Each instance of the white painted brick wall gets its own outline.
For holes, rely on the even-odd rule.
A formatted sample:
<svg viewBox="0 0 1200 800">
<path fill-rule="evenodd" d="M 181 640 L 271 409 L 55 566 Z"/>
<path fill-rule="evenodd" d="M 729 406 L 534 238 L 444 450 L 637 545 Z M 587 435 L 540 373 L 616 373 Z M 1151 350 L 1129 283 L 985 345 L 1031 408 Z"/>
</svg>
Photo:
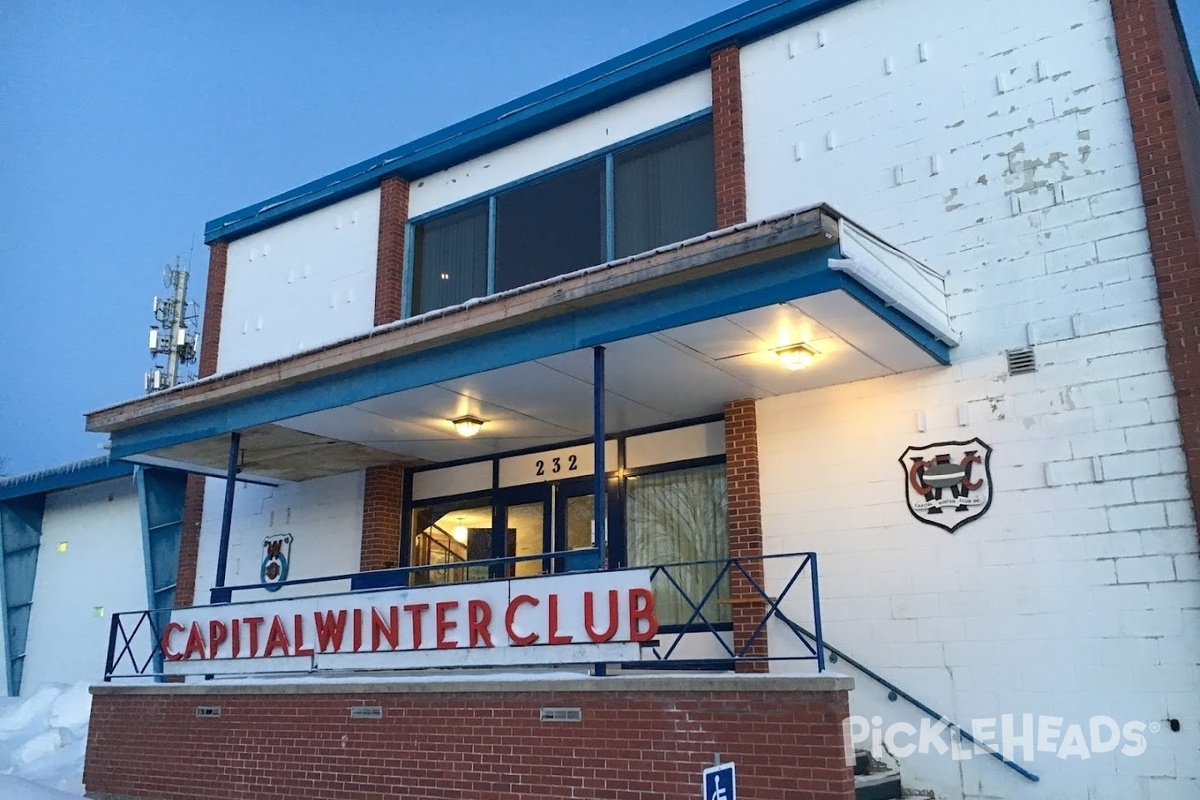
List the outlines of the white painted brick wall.
<svg viewBox="0 0 1200 800">
<path fill-rule="evenodd" d="M 819 554 L 827 639 L 955 720 L 1032 712 L 1081 723 L 1101 713 L 1123 721 L 1181 719 L 1183 731 L 1148 734 L 1148 752 L 1137 758 L 1108 753 L 1086 760 L 1039 753 L 1029 767 L 1043 778 L 1036 787 L 987 757 L 952 763 L 947 757 L 915 756 L 902 762 L 907 789 L 934 789 L 939 798 L 1022 798 L 1119 800 L 1200 797 L 1196 753 L 1200 745 L 1200 566 L 1136 167 L 1108 4 L 1099 0 L 1034 1 L 864 0 L 742 49 L 749 217 L 758 218 L 822 200 L 945 274 L 955 326 L 964 334 L 950 366 L 760 401 L 758 409 L 765 547 L 768 552 L 815 550 Z M 987 515 L 952 535 L 914 521 L 904 504 L 904 472 L 896 461 L 907 446 L 975 437 L 993 446 L 994 501 Z M 857 674 L 854 713 L 914 722 L 921 714 Z M 1040 369 L 1033 375 L 1007 376 L 1004 351 L 1034 344 Z M 966 403 L 971 424 L 959 426 L 957 408 Z M 917 412 L 925 412 L 928 430 L 917 432 Z"/>
<path fill-rule="evenodd" d="M 112 613 L 144 609 L 149 606 L 137 492 L 132 475 L 125 477 L 47 494 L 25 656 L 21 695 L 28 695 L 44 684 L 100 681 L 103 677 Z M 58 550 L 60 541 L 68 543 L 65 553 Z"/>
<path fill-rule="evenodd" d="M 378 188 L 230 243 L 229 247 L 225 295 L 221 325 L 218 372 L 227 372 L 281 358 L 372 330 L 373 323 L 380 194 Z"/>
<path fill-rule="evenodd" d="M 359 568 L 365 474 L 360 471 L 274 487 L 239 484 L 236 489 L 226 579 L 227 586 L 259 583 L 264 537 L 291 532 L 294 538 L 291 548 L 289 580 L 356 573 Z M 209 479 L 206 483 L 197 570 L 195 604 L 208 604 L 210 589 L 214 586 L 224 498 L 224 479 Z M 319 584 L 315 587 L 285 587 L 273 593 L 257 590 L 235 593 L 234 601 L 278 598 L 348 590 L 348 583 Z"/>
</svg>

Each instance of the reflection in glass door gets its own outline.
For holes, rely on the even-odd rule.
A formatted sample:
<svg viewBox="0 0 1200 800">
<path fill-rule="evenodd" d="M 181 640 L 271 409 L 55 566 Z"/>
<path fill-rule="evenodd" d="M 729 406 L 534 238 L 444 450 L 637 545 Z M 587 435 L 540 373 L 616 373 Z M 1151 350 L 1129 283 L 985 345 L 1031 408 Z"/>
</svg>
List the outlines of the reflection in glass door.
<svg viewBox="0 0 1200 800">
<path fill-rule="evenodd" d="M 539 555 L 545 552 L 547 505 L 545 500 L 507 506 L 505 516 L 506 522 L 505 555 L 518 557 Z M 518 577 L 533 576 L 543 573 L 543 560 L 532 559 L 515 562 L 506 574 Z"/>
</svg>

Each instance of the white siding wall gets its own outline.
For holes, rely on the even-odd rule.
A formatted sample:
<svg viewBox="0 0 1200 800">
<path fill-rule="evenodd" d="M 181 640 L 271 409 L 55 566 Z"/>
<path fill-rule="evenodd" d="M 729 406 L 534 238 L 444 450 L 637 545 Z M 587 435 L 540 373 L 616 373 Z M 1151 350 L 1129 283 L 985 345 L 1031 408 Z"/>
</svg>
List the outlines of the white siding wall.
<svg viewBox="0 0 1200 800">
<path fill-rule="evenodd" d="M 414 182 L 411 187 L 409 214 L 414 217 L 490 190 L 595 151 L 711 107 L 711 80 L 706 70 L 527 139 Z"/>
<path fill-rule="evenodd" d="M 1134 153 L 1107 3 L 1085 0 L 962 3 L 958 0 L 864 0 L 742 50 L 749 215 L 754 218 L 825 200 L 853 219 L 947 274 L 951 314 L 964 337 L 951 366 L 761 401 L 758 406 L 765 544 L 768 552 L 815 550 L 820 554 L 826 638 L 957 721 L 1029 713 L 1086 725 L 1093 715 L 1164 724 L 1138 758 L 1112 753 L 1062 759 L 1043 752 L 1028 766 L 1044 779 L 1035 787 L 986 756 L 953 763 L 948 756 L 903 761 L 907 789 L 935 789 L 939 798 L 1191 798 L 1200 796 L 1200 667 L 1200 562 L 1160 321 Z M 897 460 L 907 446 L 975 436 L 993 445 L 994 502 L 987 516 L 952 535 L 914 521 L 905 506 L 904 475 Z M 857 675 L 853 712 L 915 723 L 920 713 Z M 1040 371 L 1009 378 L 1003 352 L 1035 344 Z M 1182 719 L 1181 733 L 1166 730 L 1167 718 Z M 928 430 L 918 431 L 918 412 L 925 412 Z"/>
<path fill-rule="evenodd" d="M 236 491 L 226 578 L 227 586 L 259 583 L 264 537 L 292 533 L 289 580 L 353 573 L 359 570 L 364 487 L 364 472 L 351 473 L 273 487 L 238 484 Z M 206 484 L 197 573 L 195 603 L 201 605 L 209 603 L 209 591 L 214 584 L 221 525 L 225 483 L 223 479 L 209 479 Z M 235 601 L 330 593 L 348 589 L 348 584 L 319 584 L 309 587 L 285 587 L 273 593 L 262 591 L 239 592 L 233 597 Z"/>
<path fill-rule="evenodd" d="M 270 361 L 372 330 L 374 318 L 374 299 L 379 217 L 379 190 L 373 190 L 233 242 L 229 246 L 226 285 L 221 329 L 218 372 L 227 372 Z"/>
<path fill-rule="evenodd" d="M 102 680 L 112 613 L 144 609 L 148 604 L 137 490 L 130 476 L 47 495 L 22 682 L 22 695 L 29 695 L 43 683 L 68 683 Z M 67 552 L 58 552 L 58 544 L 67 541 Z M 104 607 L 104 616 L 96 616 L 96 607 Z"/>
</svg>

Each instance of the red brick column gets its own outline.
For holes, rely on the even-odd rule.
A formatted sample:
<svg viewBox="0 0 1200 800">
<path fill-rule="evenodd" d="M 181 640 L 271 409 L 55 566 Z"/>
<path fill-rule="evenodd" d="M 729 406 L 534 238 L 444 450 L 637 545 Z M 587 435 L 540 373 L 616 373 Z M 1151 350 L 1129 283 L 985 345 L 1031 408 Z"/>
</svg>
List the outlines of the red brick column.
<svg viewBox="0 0 1200 800">
<path fill-rule="evenodd" d="M 1174 383 L 1194 510 L 1200 506 L 1200 108 L 1186 68 L 1183 45 L 1168 3 L 1164 0 L 1111 0 L 1118 48 L 1146 211 L 1149 238 L 1162 311 L 1168 361 Z"/>
<path fill-rule="evenodd" d="M 204 378 L 216 374 L 219 354 L 219 344 L 228 261 L 228 242 L 219 240 L 210 244 L 209 261 L 199 359 L 199 377 Z M 188 475 L 185 491 L 180 547 L 176 581 L 175 607 L 185 607 L 194 604 L 198 553 L 205 484 L 204 475 Z"/>
<path fill-rule="evenodd" d="M 409 199 L 409 184 L 401 178 L 389 178 L 382 181 L 381 186 L 374 322 L 376 326 L 396 321 L 401 318 L 405 238 Z"/>
<path fill-rule="evenodd" d="M 731 557 L 757 557 L 763 554 L 756 412 L 756 400 L 744 399 L 725 403 L 724 424 L 728 509 L 729 552 Z M 763 599 L 741 572 L 735 569 L 731 576 L 731 603 L 735 649 L 741 651 L 766 611 Z M 758 633 L 746 655 L 760 657 L 768 655 L 766 628 Z M 742 564 L 746 572 L 761 586 L 765 588 L 761 560 Z M 739 665 L 739 672 L 768 672 L 767 662 L 747 662 Z"/>
<path fill-rule="evenodd" d="M 740 77 L 740 52 L 736 46 L 730 46 L 711 54 L 711 71 L 717 222 L 717 228 L 723 228 L 746 221 L 747 216 L 741 82 Z"/>
<path fill-rule="evenodd" d="M 403 468 L 393 465 L 386 465 L 367 468 L 365 481 L 360 559 L 360 571 L 392 568 L 399 565 L 400 529 L 404 476 Z"/>
<path fill-rule="evenodd" d="M 220 331 L 223 312 L 223 302 L 226 284 L 228 252 L 228 245 L 226 241 L 218 240 L 210 245 L 209 261 L 199 361 L 199 377 L 204 378 L 216 373 L 218 361 Z"/>
<path fill-rule="evenodd" d="M 189 473 L 185 489 L 175 595 L 175 607 L 186 607 L 194 604 L 194 600 L 200 531 L 204 496 L 205 476 Z"/>
</svg>

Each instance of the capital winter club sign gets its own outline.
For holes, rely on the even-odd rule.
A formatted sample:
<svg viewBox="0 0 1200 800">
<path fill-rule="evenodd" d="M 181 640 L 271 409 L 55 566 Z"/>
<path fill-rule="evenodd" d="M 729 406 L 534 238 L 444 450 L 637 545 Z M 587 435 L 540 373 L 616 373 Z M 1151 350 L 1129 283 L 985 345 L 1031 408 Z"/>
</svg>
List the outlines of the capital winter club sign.
<svg viewBox="0 0 1200 800">
<path fill-rule="evenodd" d="M 446 586 L 427 586 L 174 610 L 160 637 L 167 673 L 180 675 L 472 666 L 508 666 L 638 660 L 640 645 L 656 637 L 657 627 L 649 569 L 539 577 Z"/>
</svg>

